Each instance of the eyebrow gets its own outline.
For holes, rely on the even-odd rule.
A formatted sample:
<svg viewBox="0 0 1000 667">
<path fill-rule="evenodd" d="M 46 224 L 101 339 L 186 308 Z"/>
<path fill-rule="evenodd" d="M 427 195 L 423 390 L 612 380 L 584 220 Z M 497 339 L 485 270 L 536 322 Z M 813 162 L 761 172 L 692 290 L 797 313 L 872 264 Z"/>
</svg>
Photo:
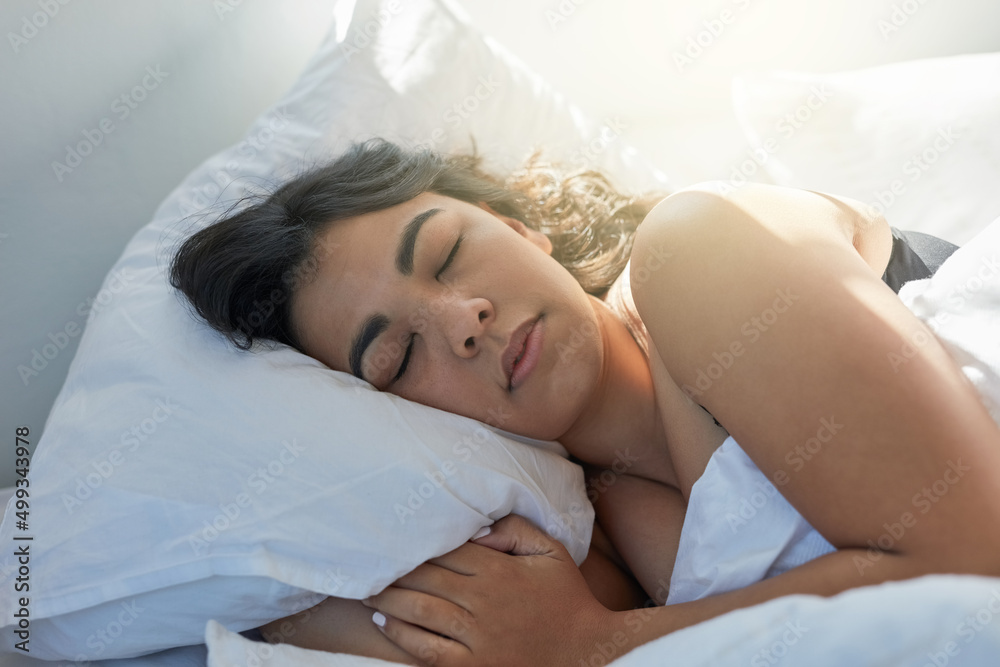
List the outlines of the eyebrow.
<svg viewBox="0 0 1000 667">
<path fill-rule="evenodd" d="M 395 262 L 397 270 L 404 276 L 409 276 L 413 274 L 414 254 L 417 236 L 424 223 L 441 210 L 440 208 L 434 208 L 423 212 L 414 217 L 406 226 L 400 237 Z"/>
<path fill-rule="evenodd" d="M 362 374 L 361 363 L 365 352 L 374 340 L 389 327 L 389 318 L 382 314 L 377 314 L 369 317 L 362 326 L 352 343 L 349 359 L 352 374 L 359 379 L 365 380 Z"/>
</svg>

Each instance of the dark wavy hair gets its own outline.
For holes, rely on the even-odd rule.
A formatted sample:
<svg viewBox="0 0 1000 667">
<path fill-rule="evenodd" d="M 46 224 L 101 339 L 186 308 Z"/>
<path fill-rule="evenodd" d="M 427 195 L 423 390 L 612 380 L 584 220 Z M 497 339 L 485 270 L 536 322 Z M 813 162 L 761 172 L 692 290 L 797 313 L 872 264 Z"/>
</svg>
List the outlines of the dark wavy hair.
<svg viewBox="0 0 1000 667">
<path fill-rule="evenodd" d="M 665 192 L 636 196 L 620 193 L 603 174 L 589 169 L 566 174 L 534 154 L 523 167 L 503 180 L 483 171 L 478 155 L 442 155 L 427 149 L 406 149 L 380 138 L 354 144 L 336 160 L 307 172 L 278 187 L 275 191 L 189 236 L 175 253 L 169 271 L 170 283 L 187 297 L 199 315 L 240 349 L 250 349 L 257 339 L 281 342 L 303 351 L 290 320 L 289 306 L 296 287 L 311 276 L 327 249 L 318 246 L 325 229 L 340 220 L 382 210 L 403 203 L 427 191 L 472 203 L 485 202 L 498 213 L 512 217 L 547 235 L 553 244 L 553 255 L 577 280 L 587 292 L 601 297 L 628 263 L 636 227 Z"/>
</svg>

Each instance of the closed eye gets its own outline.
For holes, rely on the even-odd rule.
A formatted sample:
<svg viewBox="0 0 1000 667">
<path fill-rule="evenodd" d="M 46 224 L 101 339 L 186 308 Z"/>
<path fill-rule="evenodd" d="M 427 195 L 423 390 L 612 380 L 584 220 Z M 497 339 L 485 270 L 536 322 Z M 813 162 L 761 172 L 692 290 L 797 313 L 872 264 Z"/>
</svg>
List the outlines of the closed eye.
<svg viewBox="0 0 1000 667">
<path fill-rule="evenodd" d="M 402 378 L 407 368 L 410 359 L 414 344 L 415 334 L 411 334 L 401 366 L 396 374 L 389 383 L 393 384 Z"/>
<path fill-rule="evenodd" d="M 453 261 L 465 236 L 460 235 L 443 264 L 435 276 L 435 279 L 440 279 L 441 275 L 446 271 Z"/>
</svg>

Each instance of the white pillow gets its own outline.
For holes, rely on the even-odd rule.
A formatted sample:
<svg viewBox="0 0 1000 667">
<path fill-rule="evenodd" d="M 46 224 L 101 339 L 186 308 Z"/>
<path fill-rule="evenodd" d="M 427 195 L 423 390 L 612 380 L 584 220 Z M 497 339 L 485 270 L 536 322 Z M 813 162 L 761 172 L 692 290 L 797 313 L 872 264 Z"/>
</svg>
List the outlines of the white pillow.
<svg viewBox="0 0 1000 667">
<path fill-rule="evenodd" d="M 400 663 L 367 657 L 316 650 L 305 649 L 284 643 L 274 644 L 252 641 L 228 631 L 215 621 L 208 621 L 205 630 L 205 640 L 208 647 L 207 667 L 273 667 L 279 665 L 285 667 L 398 667 Z"/>
<path fill-rule="evenodd" d="M 880 209 L 893 226 L 935 234 L 961 245 L 1000 213 L 1000 69 L 1000 52 L 911 61 L 855 71 L 826 74 L 779 72 L 748 75 L 734 79 L 733 91 L 736 113 L 748 139 L 773 180 L 781 185 L 825 191 L 858 199 Z"/>
<path fill-rule="evenodd" d="M 333 156 L 352 141 L 376 135 L 468 151 L 471 134 L 495 167 L 519 165 L 535 144 L 556 147 L 551 156 L 606 169 L 633 188 L 666 187 L 665 180 L 596 122 L 591 122 L 492 41 L 485 39 L 441 0 L 377 1 L 338 4 L 338 21 L 296 85 L 249 129 L 246 140 L 205 161 L 169 196 L 111 269 L 83 337 L 31 463 L 31 652 L 36 658 L 86 660 L 139 655 L 172 646 L 203 643 L 205 620 L 212 618 L 239 632 L 310 607 L 327 595 L 365 598 L 425 560 L 458 547 L 484 525 L 511 512 L 525 515 L 564 542 L 578 563 L 587 555 L 593 518 L 579 468 L 560 456 L 557 443 L 521 443 L 474 421 L 403 401 L 285 347 L 239 352 L 195 317 L 163 276 L 173 250 L 186 235 L 209 223 L 227 204 L 212 206 L 213 215 L 186 216 L 275 180 Z M 19 601 L 6 593 L 0 600 L 3 643 L 11 650 Z M 6 586 L 11 586 L 17 563 L 10 548 L 1 556 Z M 17 533 L 12 503 L 0 531 L 3 545 Z"/>
</svg>

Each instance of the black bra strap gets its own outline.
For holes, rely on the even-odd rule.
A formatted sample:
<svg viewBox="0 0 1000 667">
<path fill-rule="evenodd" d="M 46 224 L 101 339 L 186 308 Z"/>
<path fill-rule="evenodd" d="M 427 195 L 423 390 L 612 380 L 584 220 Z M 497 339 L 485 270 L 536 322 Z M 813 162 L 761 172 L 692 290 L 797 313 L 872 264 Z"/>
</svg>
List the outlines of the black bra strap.
<svg viewBox="0 0 1000 667">
<path fill-rule="evenodd" d="M 901 230 L 890 226 L 893 238 L 893 246 L 890 260 L 881 279 L 897 294 L 904 283 L 909 281 L 922 279 L 932 276 L 940 266 L 958 247 L 952 243 L 931 235 L 919 232 Z"/>
</svg>

